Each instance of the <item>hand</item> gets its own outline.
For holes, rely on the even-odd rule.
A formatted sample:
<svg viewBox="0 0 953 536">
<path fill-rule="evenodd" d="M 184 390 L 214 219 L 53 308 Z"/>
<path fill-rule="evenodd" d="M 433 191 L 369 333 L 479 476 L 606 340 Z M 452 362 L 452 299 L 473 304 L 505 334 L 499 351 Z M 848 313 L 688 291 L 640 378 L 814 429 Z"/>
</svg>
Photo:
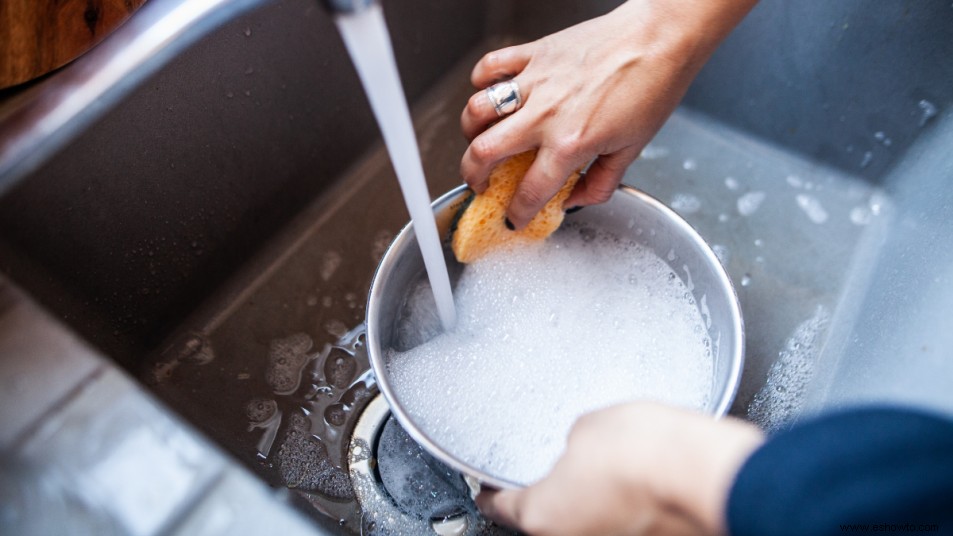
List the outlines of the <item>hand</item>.
<svg viewBox="0 0 953 536">
<path fill-rule="evenodd" d="M 461 117 L 462 130 L 471 143 L 461 162 L 461 175 L 477 193 L 486 189 L 490 169 L 507 157 L 537 147 L 537 158 L 513 198 L 507 216 L 517 229 L 524 227 L 565 182 L 570 173 L 593 163 L 564 205 L 568 208 L 607 201 L 621 180 L 622 175 L 676 107 L 690 83 L 717 45 L 745 15 L 757 0 L 631 0 L 610 13 L 530 43 L 489 52 L 476 65 L 470 78 L 474 86 L 481 90 L 503 79 L 515 78 L 524 103 L 515 113 L 500 120 L 482 90 L 471 97 Z"/>
<path fill-rule="evenodd" d="M 719 421 L 704 415 L 647 403 L 633 403 L 613 407 L 583 416 L 575 424 L 568 439 L 566 450 L 549 475 L 537 483 L 524 489 L 482 493 L 477 499 L 478 506 L 489 518 L 536 536 L 686 534 L 716 535 L 726 532 L 724 513 L 729 491 L 735 475 L 749 455 L 764 441 L 761 431 L 753 425 L 731 418 Z"/>
</svg>

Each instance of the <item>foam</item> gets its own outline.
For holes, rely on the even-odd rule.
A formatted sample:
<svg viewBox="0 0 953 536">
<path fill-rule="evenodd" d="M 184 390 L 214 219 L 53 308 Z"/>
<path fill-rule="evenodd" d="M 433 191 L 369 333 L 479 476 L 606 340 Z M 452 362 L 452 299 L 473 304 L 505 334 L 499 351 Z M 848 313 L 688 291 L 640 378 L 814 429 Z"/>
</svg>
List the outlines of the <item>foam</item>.
<svg viewBox="0 0 953 536">
<path fill-rule="evenodd" d="M 459 322 L 454 329 L 406 352 L 389 351 L 385 359 L 394 391 L 415 422 L 432 440 L 468 463 L 498 477 L 525 485 L 546 474 L 560 453 L 571 425 L 580 414 L 621 402 L 645 399 L 696 409 L 706 408 L 712 386 L 711 343 L 692 293 L 672 269 L 650 250 L 589 227 L 570 223 L 548 240 L 513 251 L 497 252 L 467 266 L 454 292 Z M 401 323 L 419 325 L 424 332 L 433 330 L 434 318 L 411 299 Z M 427 293 L 411 288 L 411 295 L 425 299 Z"/>
<path fill-rule="evenodd" d="M 816 363 L 820 350 L 821 337 L 830 319 L 830 315 L 825 307 L 819 305 L 813 316 L 801 323 L 787 340 L 777 359 L 770 368 L 765 384 L 754 397 L 748 408 L 748 418 L 766 431 L 775 432 L 788 428 L 801 414 L 808 386 L 814 375 Z"/>
</svg>

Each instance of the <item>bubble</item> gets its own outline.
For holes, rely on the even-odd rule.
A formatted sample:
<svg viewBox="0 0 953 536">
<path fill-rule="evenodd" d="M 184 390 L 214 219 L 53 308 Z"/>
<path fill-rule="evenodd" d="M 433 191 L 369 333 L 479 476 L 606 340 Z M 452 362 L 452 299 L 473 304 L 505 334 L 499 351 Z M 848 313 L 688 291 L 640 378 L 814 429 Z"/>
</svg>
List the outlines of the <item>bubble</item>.
<svg viewBox="0 0 953 536">
<path fill-rule="evenodd" d="M 789 426 L 801 412 L 804 397 L 808 384 L 813 377 L 820 344 L 820 338 L 831 317 L 825 307 L 819 306 L 812 317 L 802 322 L 785 342 L 777 360 L 771 365 L 765 385 L 756 394 L 748 408 L 748 418 L 766 430 L 773 432 Z"/>
<path fill-rule="evenodd" d="M 411 333 L 417 326 L 427 333 L 417 338 L 419 345 L 387 350 L 385 357 L 388 378 L 403 407 L 432 440 L 483 471 L 522 483 L 531 483 L 546 473 L 562 450 L 569 428 L 580 414 L 620 402 L 645 399 L 696 409 L 704 408 L 712 386 L 711 345 L 703 319 L 688 286 L 663 259 L 650 250 L 599 229 L 575 224 L 566 226 L 547 241 L 497 255 L 492 254 L 466 267 L 455 289 L 458 323 L 451 333 L 433 332 L 426 294 L 411 288 L 408 302 L 418 295 L 422 303 L 404 306 L 397 326 Z M 420 319 L 402 313 L 422 314 Z"/>
<path fill-rule="evenodd" d="M 277 412 L 277 402 L 271 399 L 255 398 L 248 402 L 245 407 L 246 416 L 251 423 L 261 423 L 273 417 Z"/>
<path fill-rule="evenodd" d="M 347 472 L 336 466 L 331 462 L 326 445 L 310 433 L 310 424 L 306 416 L 300 413 L 293 413 L 289 419 L 288 428 L 276 455 L 278 472 L 287 487 L 321 493 L 333 499 L 353 499 L 354 495 Z"/>
<path fill-rule="evenodd" d="M 327 423 L 333 426 L 341 426 L 346 422 L 347 416 L 347 408 L 342 404 L 334 404 L 329 406 L 325 409 L 324 416 Z"/>
<path fill-rule="evenodd" d="M 346 388 L 354 378 L 357 368 L 357 363 L 353 357 L 342 350 L 338 348 L 333 348 L 325 360 L 324 370 L 325 377 L 328 384 L 334 387 L 342 389 Z"/>
<path fill-rule="evenodd" d="M 307 334 L 297 333 L 286 338 L 273 340 L 269 346 L 269 362 L 265 377 L 267 382 L 277 394 L 289 394 L 294 392 L 300 384 L 301 376 L 304 367 L 311 357 L 307 353 L 313 345 L 313 341 Z"/>
</svg>

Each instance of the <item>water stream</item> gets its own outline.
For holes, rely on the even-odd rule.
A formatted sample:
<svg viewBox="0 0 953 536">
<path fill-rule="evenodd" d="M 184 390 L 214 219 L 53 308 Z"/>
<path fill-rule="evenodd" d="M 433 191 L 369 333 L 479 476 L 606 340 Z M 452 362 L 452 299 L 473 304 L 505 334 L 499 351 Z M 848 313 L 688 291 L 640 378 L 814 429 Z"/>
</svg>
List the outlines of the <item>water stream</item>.
<svg viewBox="0 0 953 536">
<path fill-rule="evenodd" d="M 380 5 L 374 4 L 358 13 L 337 15 L 336 22 L 362 83 L 382 133 L 390 158 L 395 169 L 421 251 L 443 329 L 448 330 L 456 324 L 456 318 L 449 277 L 432 209 L 411 117 L 400 81 L 389 35 Z"/>
</svg>

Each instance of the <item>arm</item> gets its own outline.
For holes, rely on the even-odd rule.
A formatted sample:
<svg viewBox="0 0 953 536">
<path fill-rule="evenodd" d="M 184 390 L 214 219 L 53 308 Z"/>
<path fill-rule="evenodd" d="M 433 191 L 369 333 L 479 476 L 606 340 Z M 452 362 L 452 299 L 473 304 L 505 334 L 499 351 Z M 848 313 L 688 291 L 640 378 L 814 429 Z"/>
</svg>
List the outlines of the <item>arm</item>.
<svg viewBox="0 0 953 536">
<path fill-rule="evenodd" d="M 897 529 L 892 532 L 921 532 L 944 534 L 953 531 L 953 422 L 936 416 L 901 409 L 871 408 L 833 414 L 797 426 L 772 438 L 745 463 L 734 484 L 727 505 L 727 519 L 733 536 L 769 535 L 837 534 L 843 532 L 841 525 L 918 525 L 922 528 Z M 933 524 L 938 527 L 926 532 L 922 526 Z"/>
<path fill-rule="evenodd" d="M 868 525 L 868 532 L 879 532 L 873 525 L 894 525 L 894 532 L 948 533 L 953 527 L 953 420 L 901 409 L 863 409 L 835 414 L 808 421 L 765 441 L 755 426 L 729 417 L 720 421 L 685 411 L 640 403 L 619 406 L 584 416 L 572 430 L 565 452 L 549 476 L 527 488 L 479 495 L 478 506 L 491 517 L 533 535 L 642 534 L 677 534 L 777 536 L 843 533 L 846 525 Z"/>
<path fill-rule="evenodd" d="M 518 82 L 524 105 L 518 110 L 500 121 L 482 90 L 471 97 L 461 117 L 463 132 L 472 141 L 461 162 L 461 176 L 478 193 L 486 189 L 489 170 L 506 157 L 538 147 L 538 158 L 526 175 L 506 214 L 516 228 L 522 228 L 563 185 L 570 173 L 593 162 L 584 179 L 580 181 L 566 203 L 567 208 L 605 202 L 621 180 L 623 173 L 676 107 L 698 71 L 724 37 L 740 22 L 757 0 L 630 0 L 610 13 L 533 42 L 488 53 L 476 64 L 471 77 L 474 86 L 481 90 L 504 78 L 512 78 Z"/>
</svg>

